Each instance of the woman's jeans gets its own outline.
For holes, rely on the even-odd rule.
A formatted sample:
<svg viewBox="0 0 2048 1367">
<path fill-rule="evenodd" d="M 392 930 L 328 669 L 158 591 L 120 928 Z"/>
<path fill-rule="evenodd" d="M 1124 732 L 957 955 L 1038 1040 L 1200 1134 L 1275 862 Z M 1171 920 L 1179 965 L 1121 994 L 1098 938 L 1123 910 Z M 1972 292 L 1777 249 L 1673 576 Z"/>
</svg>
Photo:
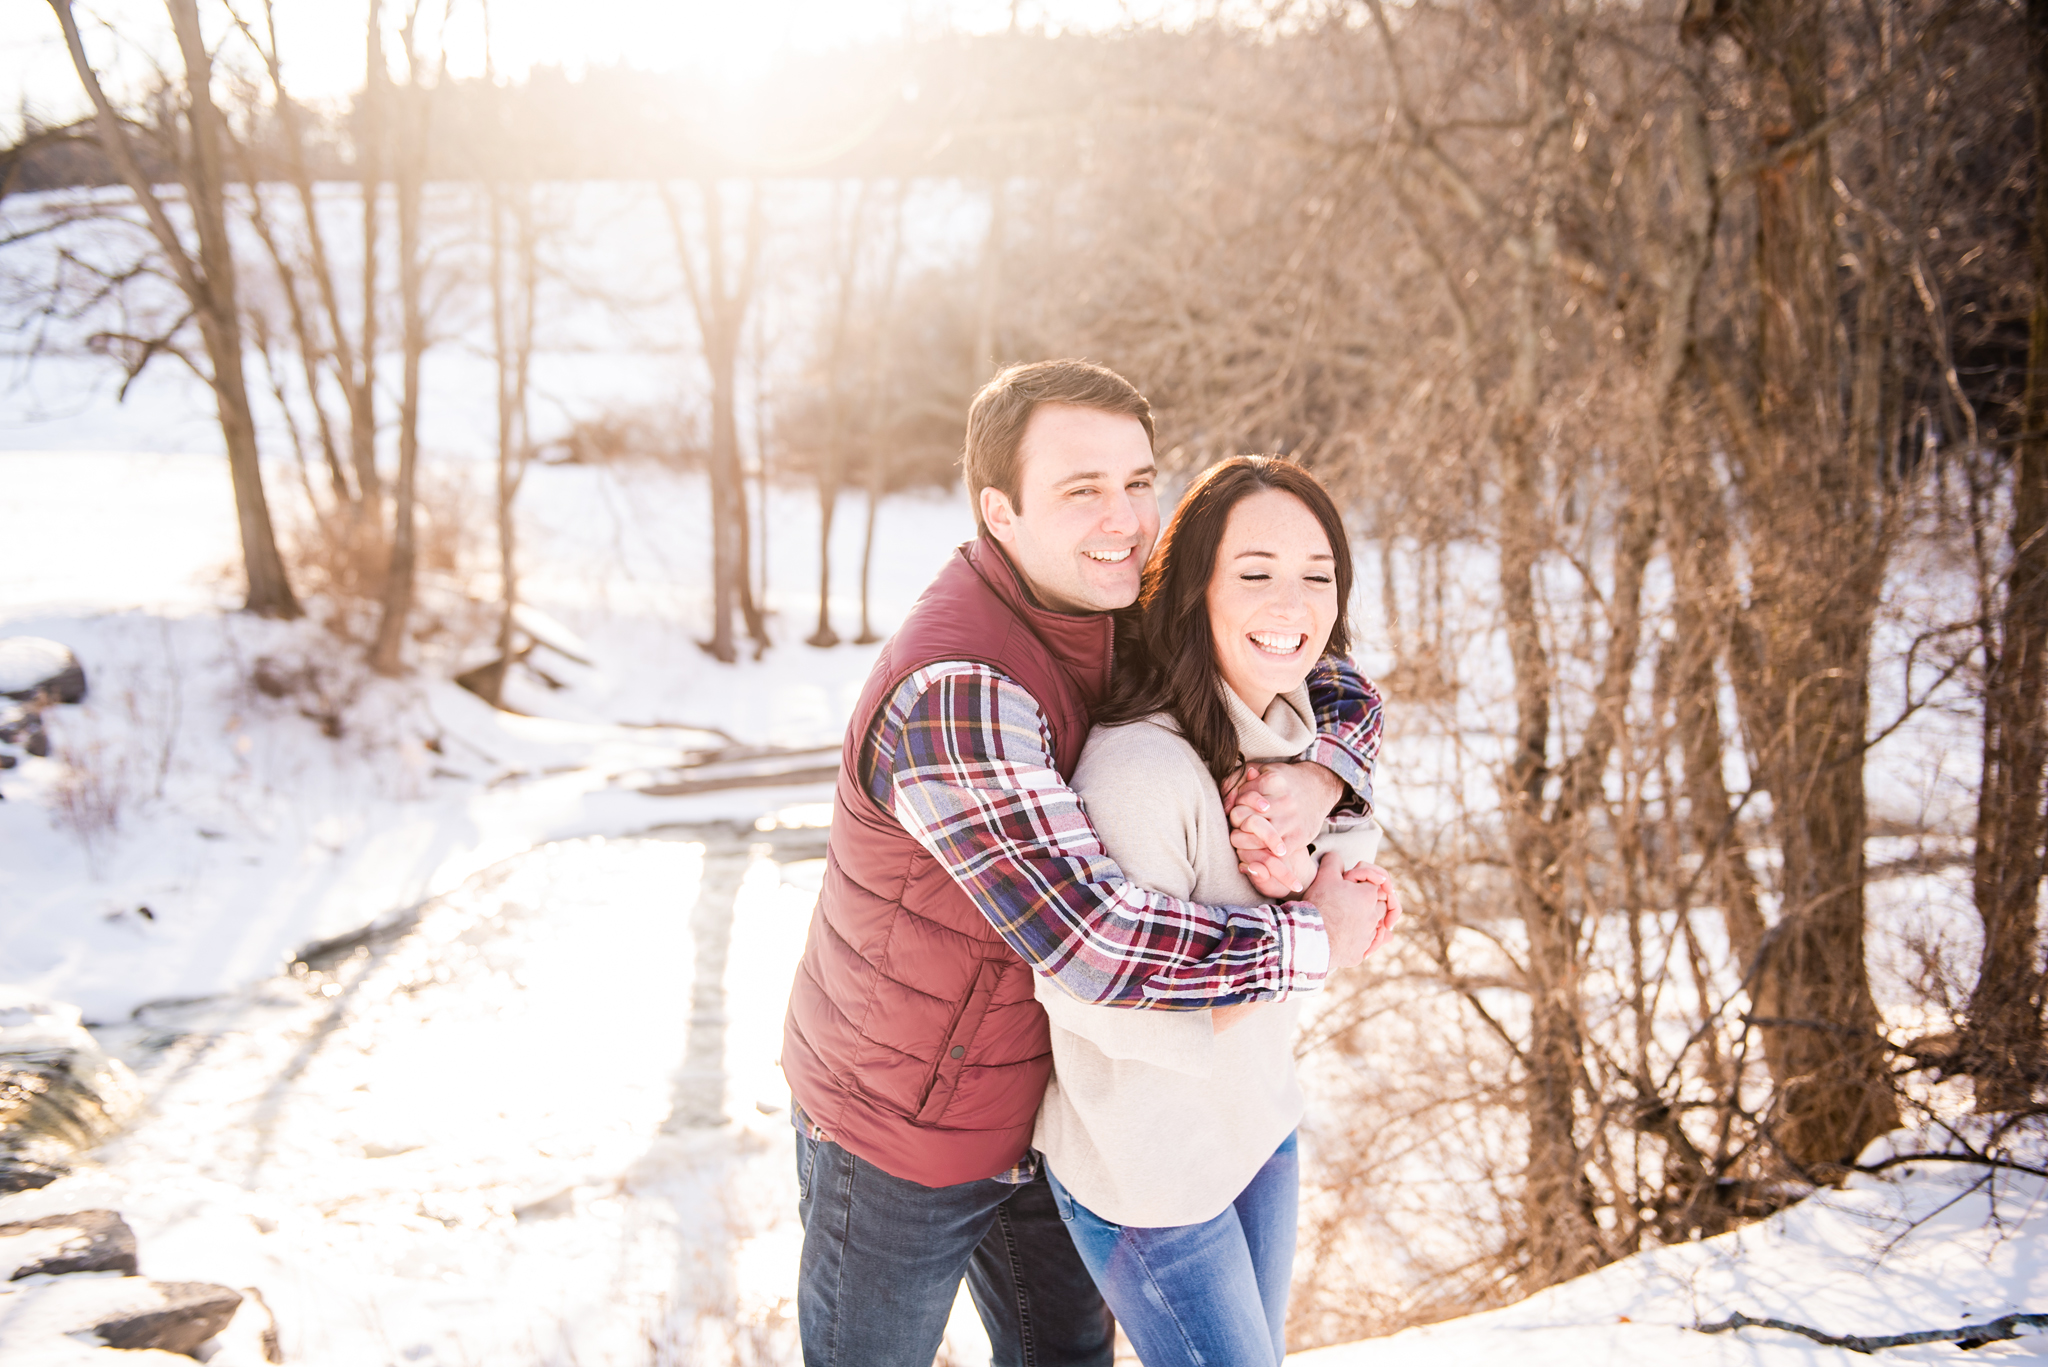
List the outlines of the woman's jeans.
<svg viewBox="0 0 2048 1367">
<path fill-rule="evenodd" d="M 1298 1206 L 1297 1138 L 1291 1133 L 1228 1208 L 1206 1223 L 1166 1227 L 1123 1227 L 1106 1222 L 1075 1200 L 1053 1172 L 1047 1172 L 1060 1214 L 1083 1260 L 1146 1367 L 1194 1367 L 1197 1363 L 1230 1367 L 1279 1367 L 1285 1356 L 1284 1325 L 1295 1244 Z"/>
</svg>

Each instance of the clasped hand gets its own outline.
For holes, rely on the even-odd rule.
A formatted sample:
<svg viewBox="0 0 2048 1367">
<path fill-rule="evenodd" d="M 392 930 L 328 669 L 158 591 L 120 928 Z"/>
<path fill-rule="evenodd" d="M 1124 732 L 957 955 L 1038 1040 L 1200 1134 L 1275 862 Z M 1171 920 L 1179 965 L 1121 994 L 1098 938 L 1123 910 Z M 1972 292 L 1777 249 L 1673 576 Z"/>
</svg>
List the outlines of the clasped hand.
<svg viewBox="0 0 2048 1367">
<path fill-rule="evenodd" d="M 1323 912 L 1331 943 L 1332 969 L 1354 965 L 1385 943 L 1402 914 L 1400 900 L 1384 868 L 1362 862 L 1340 870 L 1331 855 L 1319 866 L 1310 846 L 1342 792 L 1341 782 L 1328 769 L 1313 763 L 1248 764 L 1225 778 L 1222 793 L 1242 871 L 1260 895 L 1277 900 L 1305 895 Z"/>
</svg>

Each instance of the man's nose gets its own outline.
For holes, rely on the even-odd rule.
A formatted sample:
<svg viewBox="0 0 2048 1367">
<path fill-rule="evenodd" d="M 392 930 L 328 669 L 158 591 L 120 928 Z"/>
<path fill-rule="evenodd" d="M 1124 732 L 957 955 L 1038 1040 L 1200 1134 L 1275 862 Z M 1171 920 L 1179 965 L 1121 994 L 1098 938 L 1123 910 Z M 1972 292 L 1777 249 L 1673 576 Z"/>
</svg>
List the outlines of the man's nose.
<svg viewBox="0 0 2048 1367">
<path fill-rule="evenodd" d="M 1110 534 L 1125 535 L 1135 533 L 1141 524 L 1136 502 L 1128 492 L 1120 490 L 1111 495 L 1102 524 L 1102 530 Z"/>
</svg>

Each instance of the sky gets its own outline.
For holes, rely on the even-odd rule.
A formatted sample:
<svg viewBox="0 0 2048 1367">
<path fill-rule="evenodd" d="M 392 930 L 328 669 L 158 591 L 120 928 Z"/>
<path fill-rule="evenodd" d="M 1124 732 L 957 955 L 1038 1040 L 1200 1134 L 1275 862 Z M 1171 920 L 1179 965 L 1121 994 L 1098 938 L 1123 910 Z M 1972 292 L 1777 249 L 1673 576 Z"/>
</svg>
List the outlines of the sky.
<svg viewBox="0 0 2048 1367">
<path fill-rule="evenodd" d="M 535 65 L 556 65 L 574 71 L 624 62 L 640 69 L 699 73 L 739 82 L 762 73 L 784 52 L 827 50 L 849 44 L 949 28 L 971 32 L 997 31 L 1011 24 L 1012 0 L 658 0 L 582 0 L 572 8 L 552 0 L 490 0 L 491 49 L 497 71 L 516 78 Z M 17 134 L 24 104 L 45 122 L 67 121 L 86 109 L 48 0 L 0 0 L 0 137 Z M 343 98 L 362 83 L 366 0 L 276 0 L 277 19 L 288 85 L 300 98 L 314 101 Z M 82 34 L 97 63 L 117 49 L 132 79 L 146 75 L 148 54 L 171 50 L 162 0 L 75 0 Z M 1195 0 L 1015 0 L 1016 21 L 1025 28 L 1095 29 L 1210 7 Z M 448 10 L 448 43 L 453 73 L 466 77 L 483 71 L 485 5 L 481 0 L 428 0 L 427 14 Z M 218 0 L 201 0 L 210 33 L 225 29 L 227 10 Z M 262 0 L 237 0 L 240 12 L 255 23 Z M 385 0 L 386 23 L 395 23 L 407 0 Z"/>
</svg>

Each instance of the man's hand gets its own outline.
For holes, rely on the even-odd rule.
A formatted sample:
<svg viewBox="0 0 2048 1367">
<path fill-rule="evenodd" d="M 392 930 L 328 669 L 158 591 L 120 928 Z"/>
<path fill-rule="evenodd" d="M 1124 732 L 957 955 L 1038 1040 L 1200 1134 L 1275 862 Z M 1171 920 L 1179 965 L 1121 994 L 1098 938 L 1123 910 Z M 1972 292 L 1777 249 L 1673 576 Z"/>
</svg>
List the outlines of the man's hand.
<svg viewBox="0 0 2048 1367">
<path fill-rule="evenodd" d="M 1378 866 L 1362 862 L 1343 872 L 1347 882 L 1369 884 L 1378 888 L 1381 911 L 1381 918 L 1377 929 L 1365 952 L 1367 957 L 1385 944 L 1403 915 L 1403 908 L 1386 870 Z"/>
<path fill-rule="evenodd" d="M 1344 796 L 1344 784 L 1328 768 L 1310 761 L 1248 764 L 1225 778 L 1221 794 L 1232 828 L 1231 840 L 1250 879 L 1263 896 L 1284 895 L 1271 889 L 1298 890 L 1309 870 L 1291 860 L 1314 840 L 1329 812 Z"/>
<path fill-rule="evenodd" d="M 1365 864 L 1356 865 L 1349 874 L 1340 870 L 1337 856 L 1325 856 L 1304 897 L 1321 913 L 1329 939 L 1331 972 L 1357 965 L 1384 942 L 1401 913 L 1384 870 Z"/>
</svg>

